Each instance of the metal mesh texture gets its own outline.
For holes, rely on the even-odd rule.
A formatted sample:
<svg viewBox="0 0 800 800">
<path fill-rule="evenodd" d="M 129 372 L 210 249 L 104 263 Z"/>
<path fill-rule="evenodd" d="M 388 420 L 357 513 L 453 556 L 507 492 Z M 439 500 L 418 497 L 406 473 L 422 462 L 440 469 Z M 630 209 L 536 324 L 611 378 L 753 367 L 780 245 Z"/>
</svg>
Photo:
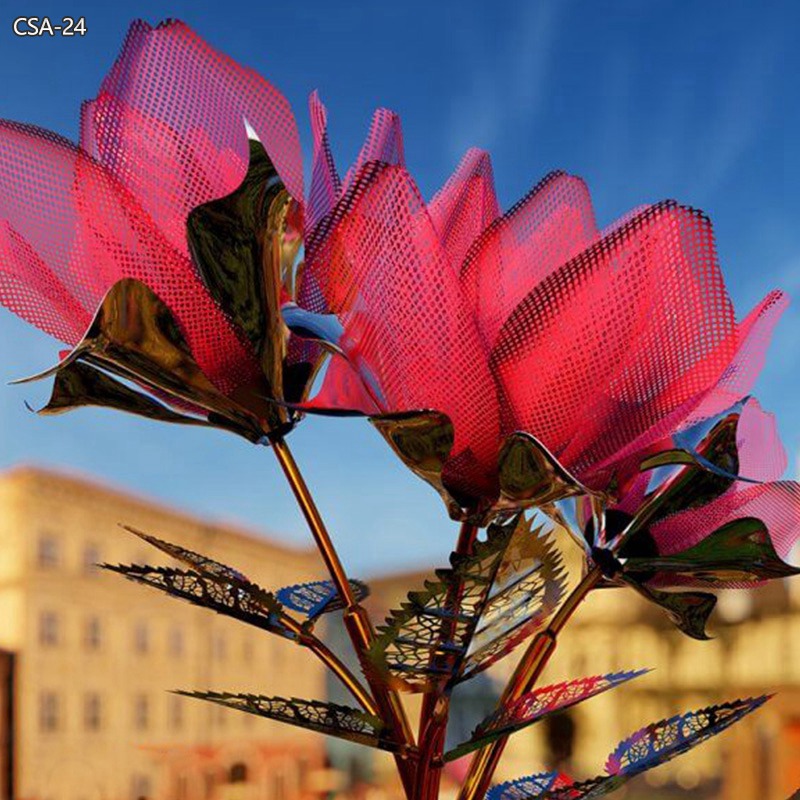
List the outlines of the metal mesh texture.
<svg viewBox="0 0 800 800">
<path fill-rule="evenodd" d="M 206 292 L 190 261 L 185 230 L 187 214 L 194 206 L 229 193 L 240 183 L 248 166 L 247 122 L 265 145 L 290 193 L 302 200 L 302 164 L 296 127 L 286 100 L 264 80 L 213 49 L 181 22 L 166 22 L 154 28 L 139 20 L 131 26 L 120 55 L 102 85 L 97 97 L 82 108 L 80 148 L 51 132 L 9 122 L 0 122 L 0 301 L 23 318 L 72 345 L 78 341 L 105 292 L 119 279 L 131 277 L 146 283 L 173 311 L 201 368 L 223 393 L 254 381 L 258 367 L 247 345 Z"/>
<path fill-rule="evenodd" d="M 762 365 L 773 327 L 786 303 L 780 292 L 769 295 L 742 323 L 737 324 L 718 263 L 710 222 L 703 214 L 670 201 L 638 209 L 601 232 L 597 229 L 587 188 L 580 178 L 553 172 L 505 214 L 499 217 L 488 156 L 471 150 L 442 189 L 427 206 L 393 149 L 394 163 L 363 162 L 308 239 L 308 271 L 324 299 L 315 309 L 335 312 L 344 325 L 344 352 L 361 377 L 361 392 L 344 369 L 331 370 L 316 405 L 331 402 L 367 412 L 436 409 L 449 415 L 457 432 L 447 478 L 467 494 L 491 490 L 501 440 L 518 429 L 534 434 L 589 488 L 605 488 L 615 472 L 639 468 L 632 460 L 674 431 L 718 413 L 749 392 Z"/>
</svg>

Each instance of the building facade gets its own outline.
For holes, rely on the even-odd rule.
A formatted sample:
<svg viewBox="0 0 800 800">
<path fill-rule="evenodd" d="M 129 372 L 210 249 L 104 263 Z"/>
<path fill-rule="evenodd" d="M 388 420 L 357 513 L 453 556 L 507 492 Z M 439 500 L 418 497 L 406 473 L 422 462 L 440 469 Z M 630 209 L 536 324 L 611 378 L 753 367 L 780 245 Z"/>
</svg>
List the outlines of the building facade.
<svg viewBox="0 0 800 800">
<path fill-rule="evenodd" d="M 118 526 L 124 522 L 239 568 L 260 585 L 270 588 L 317 578 L 321 572 L 315 555 L 231 529 L 214 525 L 85 481 L 36 469 L 19 468 L 0 477 L 0 786 L 2 797 L 17 800 L 299 800 L 314 796 L 308 789 L 324 758 L 321 737 L 246 714 L 170 694 L 169 689 L 204 689 L 324 698 L 324 675 L 316 660 L 291 643 L 97 569 L 97 562 L 166 564 L 170 561 Z"/>
</svg>

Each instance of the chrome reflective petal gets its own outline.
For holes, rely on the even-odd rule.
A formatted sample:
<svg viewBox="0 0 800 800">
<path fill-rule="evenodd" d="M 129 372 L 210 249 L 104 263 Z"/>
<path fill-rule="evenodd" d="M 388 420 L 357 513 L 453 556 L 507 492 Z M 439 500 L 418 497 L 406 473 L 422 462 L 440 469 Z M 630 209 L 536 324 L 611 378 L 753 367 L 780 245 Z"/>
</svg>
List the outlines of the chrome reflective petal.
<svg viewBox="0 0 800 800">
<path fill-rule="evenodd" d="M 507 438 L 499 454 L 499 479 L 501 495 L 498 507 L 515 509 L 552 503 L 569 497 L 594 494 L 563 467 L 554 456 L 539 440 L 526 432 L 517 432 Z"/>
<path fill-rule="evenodd" d="M 724 588 L 726 584 L 757 583 L 768 579 L 788 577 L 800 574 L 800 569 L 783 562 L 777 554 L 765 524 L 759 519 L 749 517 L 735 520 L 717 529 L 691 548 L 671 555 L 626 559 L 623 570 L 626 574 L 657 573 L 666 578 L 682 578 L 713 587 Z"/>
<path fill-rule="evenodd" d="M 83 340 L 55 367 L 28 380 L 33 380 L 59 373 L 80 361 L 140 385 L 160 398 L 177 401 L 178 408 L 185 404 L 204 410 L 209 424 L 234 431 L 253 441 L 258 441 L 267 433 L 285 424 L 285 409 L 278 414 L 274 405 L 265 401 L 266 384 L 255 386 L 240 386 L 233 400 L 220 393 L 198 366 L 174 317 L 168 308 L 148 286 L 134 279 L 125 279 L 114 284 L 103 300 Z"/>
<path fill-rule="evenodd" d="M 706 624 L 716 605 L 717 599 L 715 595 L 703 592 L 682 592 L 663 591 L 636 581 L 627 576 L 623 576 L 622 580 L 633 588 L 640 594 L 663 609 L 676 627 L 689 637 L 699 640 L 707 640 L 711 638 L 706 632 Z"/>
<path fill-rule="evenodd" d="M 282 279 L 282 235 L 287 207 L 292 202 L 260 141 L 250 140 L 250 163 L 242 184 L 232 193 L 194 208 L 187 218 L 187 240 L 196 267 L 210 293 L 233 322 L 240 327 L 252 344 L 270 386 L 270 395 L 282 397 L 282 366 L 286 343 L 286 332 L 279 313 Z"/>
<path fill-rule="evenodd" d="M 73 360 L 57 370 L 50 398 L 47 404 L 36 412 L 42 415 L 51 415 L 58 414 L 81 407 L 92 406 L 111 408 L 155 420 L 181 424 L 206 426 L 210 424 L 206 418 L 195 417 L 175 412 L 157 400 L 143 393 L 138 392 L 102 371 L 85 364 L 78 360 Z"/>
<path fill-rule="evenodd" d="M 465 499 L 455 497 L 448 488 L 443 477 L 444 467 L 450 456 L 454 442 L 454 427 L 448 416 L 440 412 L 429 410 L 370 416 L 369 421 L 384 438 L 401 461 L 416 475 L 430 484 L 443 498 L 452 519 L 462 519 L 469 513 L 465 508 Z"/>
</svg>

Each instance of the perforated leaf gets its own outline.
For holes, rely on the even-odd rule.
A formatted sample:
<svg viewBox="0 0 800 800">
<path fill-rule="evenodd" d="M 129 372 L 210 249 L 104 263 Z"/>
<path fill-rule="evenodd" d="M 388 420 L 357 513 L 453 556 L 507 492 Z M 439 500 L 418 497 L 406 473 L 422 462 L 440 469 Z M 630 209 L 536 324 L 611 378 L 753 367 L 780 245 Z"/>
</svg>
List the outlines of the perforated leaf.
<svg viewBox="0 0 800 800">
<path fill-rule="evenodd" d="M 510 735 L 551 715 L 576 705 L 588 699 L 645 674 L 648 670 L 613 673 L 568 681 L 537 689 L 524 695 L 516 702 L 500 708 L 480 723 L 474 731 L 470 739 L 445 754 L 445 761 L 455 760 L 500 738 Z"/>
<path fill-rule="evenodd" d="M 742 699 L 693 711 L 648 725 L 621 742 L 608 759 L 606 768 L 610 775 L 636 775 L 671 760 L 731 726 L 763 705 L 771 697 L 765 695 L 753 698 Z"/>
<path fill-rule="evenodd" d="M 477 542 L 471 556 L 451 555 L 451 567 L 437 571 L 434 579 L 427 581 L 423 590 L 409 593 L 407 601 L 388 618 L 370 652 L 372 662 L 381 673 L 397 682 L 400 688 L 412 691 L 430 691 L 435 684 L 460 682 L 471 677 L 508 653 L 521 641 L 544 624 L 557 605 L 563 590 L 561 561 L 552 544 L 550 532 L 532 526 L 532 522 L 519 514 L 506 522 L 490 525 L 484 542 Z"/>
<path fill-rule="evenodd" d="M 608 795 L 636 776 L 673 759 L 725 730 L 764 704 L 770 696 L 759 696 L 730 702 L 693 711 L 648 725 L 621 742 L 608 758 L 606 765 L 607 775 L 576 783 L 569 783 L 561 787 L 555 785 L 545 786 L 547 775 L 524 778 L 502 785 L 508 788 L 505 794 L 489 795 L 486 800 L 589 800 Z M 524 793 L 530 787 L 530 793 Z"/>
<path fill-rule="evenodd" d="M 164 540 L 128 525 L 122 525 L 123 528 L 172 558 L 189 566 L 201 573 L 211 578 L 251 583 L 245 575 L 234 568 L 191 550 Z M 256 586 L 259 591 L 265 591 Z"/>
<path fill-rule="evenodd" d="M 282 618 L 282 607 L 273 595 L 248 581 L 228 576 L 222 578 L 187 570 L 139 565 L 118 565 L 102 564 L 103 568 L 122 575 L 128 579 L 217 612 L 289 639 L 295 639 L 297 634 L 285 626 Z"/>
<path fill-rule="evenodd" d="M 609 757 L 606 767 L 609 776 L 601 776 L 560 789 L 555 787 L 537 796 L 544 800 L 588 800 L 608 795 L 636 776 L 673 759 L 723 731 L 757 709 L 769 698 L 761 696 L 710 707 L 671 718 L 646 726 L 622 742 Z"/>
<path fill-rule="evenodd" d="M 300 613 L 313 620 L 321 615 L 342 609 L 344 605 L 332 581 L 325 580 L 293 585 L 282 588 L 276 592 L 277 599 L 287 608 Z M 369 589 L 366 584 L 358 580 L 350 580 L 349 582 L 355 596 L 359 602 L 366 598 L 369 594 Z"/>
<path fill-rule="evenodd" d="M 526 800 L 540 796 L 547 790 L 571 785 L 571 781 L 559 772 L 547 772 L 528 776 L 499 784 L 492 788 L 486 795 L 486 800 Z"/>
<path fill-rule="evenodd" d="M 397 745 L 383 735 L 384 726 L 379 718 L 356 709 L 337 704 L 293 698 L 269 697 L 252 694 L 237 694 L 214 692 L 200 692 L 178 691 L 179 695 L 211 702 L 230 708 L 350 741 L 359 744 L 391 751 L 397 750 Z"/>
</svg>

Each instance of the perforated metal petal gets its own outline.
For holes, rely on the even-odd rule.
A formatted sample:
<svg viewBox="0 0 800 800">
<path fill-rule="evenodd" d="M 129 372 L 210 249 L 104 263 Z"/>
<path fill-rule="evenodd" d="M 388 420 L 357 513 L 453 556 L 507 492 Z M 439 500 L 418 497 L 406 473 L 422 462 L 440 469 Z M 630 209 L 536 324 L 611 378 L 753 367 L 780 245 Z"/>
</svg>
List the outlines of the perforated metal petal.
<svg viewBox="0 0 800 800">
<path fill-rule="evenodd" d="M 461 265 L 469 249 L 482 233 L 499 215 L 499 204 L 495 193 L 493 173 L 490 156 L 484 151 L 472 148 L 464 156 L 454 173 L 428 204 L 428 213 L 451 263 L 456 266 Z"/>
<path fill-rule="evenodd" d="M 338 315 L 346 333 L 341 346 L 384 411 L 412 411 L 427 407 L 447 414 L 455 425 L 456 439 L 449 467 L 463 494 L 480 496 L 495 489 L 495 469 L 498 445 L 498 413 L 495 386 L 488 369 L 486 349 L 470 312 L 461 300 L 458 279 L 412 179 L 401 166 L 367 165 L 355 179 L 350 193 L 339 203 L 333 218 L 320 227 L 319 238 L 309 237 L 308 265 L 319 281 L 329 308 Z"/>
<path fill-rule="evenodd" d="M 0 121 L 0 218 L 16 241 L 15 257 L 0 275 L 2 299 L 28 321 L 49 333 L 71 335 L 79 323 L 86 325 L 108 290 L 124 277 L 142 281 L 159 296 L 174 315 L 200 368 L 225 395 L 239 387 L 258 384 L 259 368 L 249 348 L 205 290 L 188 258 L 173 248 L 134 196 L 97 162 L 67 140 L 32 126 Z M 37 295 L 46 302 L 26 303 L 22 289 L 32 272 L 37 272 Z M 78 318 L 69 329 L 62 323 L 65 293 L 73 299 L 69 307 Z M 47 272 L 38 270 L 43 262 Z"/>
<path fill-rule="evenodd" d="M 716 384 L 736 352 L 737 337 L 733 310 L 717 263 L 710 223 L 701 213 L 668 202 L 651 207 L 548 276 L 519 305 L 500 333 L 491 361 L 502 382 L 507 402 L 504 422 L 537 435 L 569 469 L 588 482 L 592 467 L 620 450 L 699 393 Z"/>
<path fill-rule="evenodd" d="M 588 188 L 581 179 L 557 171 L 548 175 L 514 206 L 492 223 L 472 245 L 459 269 L 462 291 L 477 320 L 488 347 L 493 346 L 502 327 L 518 305 L 532 289 L 555 270 L 589 247 L 598 236 Z"/>
</svg>

